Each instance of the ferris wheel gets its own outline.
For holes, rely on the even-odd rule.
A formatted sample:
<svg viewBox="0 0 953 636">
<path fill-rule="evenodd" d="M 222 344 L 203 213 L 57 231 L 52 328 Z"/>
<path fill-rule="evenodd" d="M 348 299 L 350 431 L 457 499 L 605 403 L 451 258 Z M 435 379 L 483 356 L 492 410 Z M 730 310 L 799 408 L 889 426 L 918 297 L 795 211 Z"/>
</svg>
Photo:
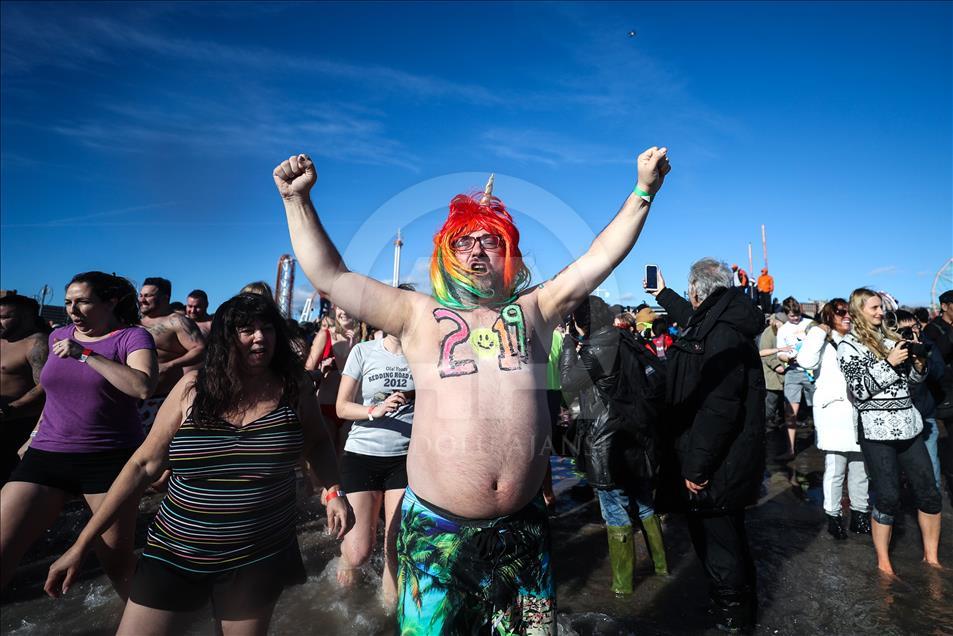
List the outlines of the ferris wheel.
<svg viewBox="0 0 953 636">
<path fill-rule="evenodd" d="M 939 305 L 938 296 L 947 291 L 953 289 L 953 258 L 950 258 L 940 267 L 935 276 L 931 290 L 931 308 L 935 311 L 939 311 Z"/>
</svg>

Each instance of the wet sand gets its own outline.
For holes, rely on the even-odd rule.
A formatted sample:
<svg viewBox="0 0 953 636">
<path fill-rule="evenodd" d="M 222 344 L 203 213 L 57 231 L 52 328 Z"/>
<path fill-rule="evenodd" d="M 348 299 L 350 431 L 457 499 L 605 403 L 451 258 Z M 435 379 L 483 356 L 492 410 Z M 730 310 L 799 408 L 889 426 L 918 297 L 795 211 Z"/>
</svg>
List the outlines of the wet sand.
<svg viewBox="0 0 953 636">
<path fill-rule="evenodd" d="M 923 565 L 915 513 L 908 500 L 894 533 L 891 555 L 899 578 L 889 582 L 878 574 L 870 537 L 850 534 L 848 541 L 836 541 L 827 534 L 820 493 L 823 457 L 811 444 L 814 434 L 808 428 L 799 432 L 799 454 L 795 462 L 769 465 L 760 502 L 748 512 L 748 529 L 758 570 L 761 608 L 757 634 L 953 634 L 953 510 L 945 487 L 940 558 L 950 569 L 940 573 Z M 561 634 L 718 634 L 707 628 L 707 583 L 691 546 L 682 517 L 667 515 L 663 521 L 671 575 L 654 577 L 644 542 L 636 536 L 637 570 L 634 595 L 620 600 L 609 592 L 610 575 L 606 537 L 595 500 L 582 496 L 584 488 L 571 489 L 580 482 L 563 459 L 554 463 L 558 513 L 552 518 L 554 564 Z M 76 634 L 91 636 L 114 634 L 123 607 L 91 556 L 81 579 L 66 598 L 54 601 L 43 596 L 42 585 L 49 563 L 64 550 L 87 516 L 80 503 L 71 503 L 63 517 L 26 558 L 0 606 L 0 632 L 5 636 Z M 393 633 L 393 619 L 382 610 L 377 595 L 381 565 L 379 552 L 354 590 L 343 592 L 336 582 L 337 544 L 324 534 L 323 509 L 315 499 L 303 499 L 299 538 L 309 576 L 307 584 L 286 590 L 277 606 L 270 634 L 372 635 Z M 208 607 L 185 620 L 180 634 L 213 634 Z M 159 497 L 143 500 L 139 528 L 139 546 Z"/>
</svg>

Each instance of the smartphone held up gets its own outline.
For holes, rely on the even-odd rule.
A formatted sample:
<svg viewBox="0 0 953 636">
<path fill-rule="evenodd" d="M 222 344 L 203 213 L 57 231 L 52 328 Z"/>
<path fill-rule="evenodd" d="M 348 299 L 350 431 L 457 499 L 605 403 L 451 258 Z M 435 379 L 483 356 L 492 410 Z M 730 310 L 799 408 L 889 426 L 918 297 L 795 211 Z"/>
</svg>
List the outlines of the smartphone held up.
<svg viewBox="0 0 953 636">
<path fill-rule="evenodd" d="M 649 264 L 645 266 L 645 286 L 647 291 L 655 291 L 659 289 L 658 266 L 653 264 Z"/>
</svg>

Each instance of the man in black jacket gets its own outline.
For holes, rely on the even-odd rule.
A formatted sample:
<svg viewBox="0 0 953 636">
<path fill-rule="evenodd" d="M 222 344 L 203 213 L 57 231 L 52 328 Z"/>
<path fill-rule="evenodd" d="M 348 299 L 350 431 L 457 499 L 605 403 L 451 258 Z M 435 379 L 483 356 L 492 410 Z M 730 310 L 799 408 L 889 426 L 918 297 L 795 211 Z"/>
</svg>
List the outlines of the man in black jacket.
<svg viewBox="0 0 953 636">
<path fill-rule="evenodd" d="M 580 392 L 580 416 L 577 421 L 575 439 L 577 462 L 584 470 L 599 499 L 601 512 L 607 528 L 613 592 L 622 597 L 632 593 L 635 555 L 631 514 L 637 512 L 656 574 L 667 575 L 668 571 L 660 522 L 655 513 L 653 498 L 653 469 L 656 464 L 653 431 L 645 429 L 647 425 L 654 427 L 658 422 L 640 421 L 633 408 L 613 399 L 619 395 L 618 384 L 624 376 L 625 355 L 652 355 L 634 335 L 614 326 L 612 309 L 599 297 L 592 296 L 575 309 L 571 318 L 576 336 L 565 338 L 560 359 L 560 375 L 563 391 Z M 646 366 L 646 373 L 657 371 Z"/>
<path fill-rule="evenodd" d="M 938 386 L 933 387 L 937 404 L 938 416 L 948 424 L 953 420 L 953 368 L 953 290 L 949 290 L 942 293 L 939 297 L 941 313 L 925 326 L 922 331 L 922 336 L 938 350 L 945 366 L 944 376 Z"/>
<path fill-rule="evenodd" d="M 706 258 L 692 264 L 689 276 L 689 302 L 665 287 L 660 274 L 658 290 L 649 290 L 677 324 L 684 326 L 682 334 L 668 350 L 667 400 L 672 411 L 670 425 L 664 429 L 661 476 L 657 499 L 660 508 L 685 511 L 693 544 L 711 584 L 711 595 L 718 628 L 728 631 L 743 631 L 753 628 L 757 610 L 756 573 L 745 530 L 745 506 L 756 503 L 764 469 L 764 412 L 765 386 L 755 339 L 763 328 L 763 316 L 732 283 L 732 273 L 724 263 Z"/>
</svg>

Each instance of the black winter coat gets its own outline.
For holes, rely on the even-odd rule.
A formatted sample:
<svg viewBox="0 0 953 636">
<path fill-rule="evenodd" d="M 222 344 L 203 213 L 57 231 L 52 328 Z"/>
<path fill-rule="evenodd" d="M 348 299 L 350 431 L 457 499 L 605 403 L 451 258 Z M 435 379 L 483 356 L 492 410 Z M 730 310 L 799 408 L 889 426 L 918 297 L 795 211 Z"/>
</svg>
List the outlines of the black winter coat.
<svg viewBox="0 0 953 636">
<path fill-rule="evenodd" d="M 765 384 L 755 340 L 763 328 L 764 318 L 739 289 L 718 289 L 693 312 L 690 303 L 668 288 L 657 296 L 658 302 L 683 329 L 682 334 L 667 352 L 667 400 L 672 411 L 669 424 L 662 429 L 662 463 L 657 505 L 662 510 L 736 511 L 756 502 L 764 472 L 765 409 Z M 692 495 L 684 483 L 685 478 L 697 484 L 708 482 L 708 486 L 697 495 Z"/>
<path fill-rule="evenodd" d="M 594 332 L 584 341 L 577 355 L 574 340 L 565 338 L 560 360 L 560 373 L 563 392 L 580 392 L 580 411 L 573 442 L 577 446 L 576 459 L 592 486 L 599 489 L 632 488 L 638 480 L 645 479 L 646 452 L 654 454 L 654 448 L 645 448 L 624 428 L 624 422 L 613 422 L 609 414 L 609 403 L 619 380 L 620 368 L 619 352 L 621 338 L 632 336 L 611 325 Z M 649 458 L 649 463 L 654 463 L 654 456 Z"/>
</svg>

